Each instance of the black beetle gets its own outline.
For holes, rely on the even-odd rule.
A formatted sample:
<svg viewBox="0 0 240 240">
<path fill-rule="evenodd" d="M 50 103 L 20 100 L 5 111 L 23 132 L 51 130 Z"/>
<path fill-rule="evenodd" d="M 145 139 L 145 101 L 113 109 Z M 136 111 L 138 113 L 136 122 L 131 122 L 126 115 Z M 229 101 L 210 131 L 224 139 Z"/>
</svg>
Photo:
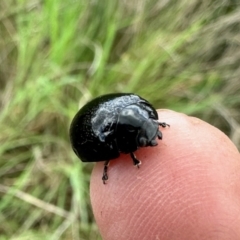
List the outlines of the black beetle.
<svg viewBox="0 0 240 240">
<path fill-rule="evenodd" d="M 94 162 L 105 161 L 102 180 L 104 184 L 108 178 L 107 171 L 109 165 L 109 161 L 119 157 L 120 153 L 129 153 L 133 161 L 134 165 L 138 166 L 142 163 L 135 157 L 134 153 L 139 147 L 156 146 L 157 144 L 156 138 L 162 139 L 162 134 L 159 129 L 159 125 L 163 127 L 170 126 L 164 122 L 158 122 L 158 116 L 156 111 L 148 101 L 134 94 L 124 93 L 114 93 L 98 97 L 89 102 L 78 111 L 73 120 L 70 127 L 70 138 L 73 150 L 80 159 L 84 162 Z"/>
</svg>

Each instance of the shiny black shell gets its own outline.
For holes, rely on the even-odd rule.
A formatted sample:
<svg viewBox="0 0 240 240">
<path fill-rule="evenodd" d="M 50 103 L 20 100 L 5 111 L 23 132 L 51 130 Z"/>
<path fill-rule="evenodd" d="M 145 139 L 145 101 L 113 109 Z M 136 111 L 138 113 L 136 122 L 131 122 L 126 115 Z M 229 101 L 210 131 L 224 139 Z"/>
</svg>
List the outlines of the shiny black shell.
<svg viewBox="0 0 240 240">
<path fill-rule="evenodd" d="M 70 128 L 70 138 L 72 147 L 77 156 L 84 162 L 95 162 L 109 160 L 117 158 L 122 153 L 132 153 L 140 147 L 153 146 L 157 145 L 156 138 L 162 139 L 162 135 L 159 129 L 159 125 L 157 112 L 148 101 L 134 94 L 122 93 L 116 93 L 112 94 L 109 94 L 98 97 L 88 103 L 79 110 L 72 121 Z"/>
</svg>

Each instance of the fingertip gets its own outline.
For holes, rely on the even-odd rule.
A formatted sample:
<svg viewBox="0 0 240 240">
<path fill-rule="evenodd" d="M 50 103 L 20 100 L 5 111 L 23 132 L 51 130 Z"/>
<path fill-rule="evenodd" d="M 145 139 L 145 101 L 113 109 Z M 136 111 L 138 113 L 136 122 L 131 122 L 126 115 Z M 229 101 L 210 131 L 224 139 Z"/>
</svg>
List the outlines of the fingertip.
<svg viewBox="0 0 240 240">
<path fill-rule="evenodd" d="M 201 231 L 214 231 L 217 220 L 228 219 L 218 215 L 227 214 L 223 210 L 221 203 L 224 195 L 225 203 L 233 199 L 237 192 L 240 196 L 239 186 L 240 178 L 237 173 L 240 169 L 240 159 L 238 151 L 225 134 L 202 120 L 169 110 L 158 110 L 159 122 L 166 122 L 171 127 L 161 128 L 163 139 L 158 141 L 158 146 L 138 149 L 135 154 L 142 162 L 140 169 L 134 168 L 129 154 L 123 154 L 117 159 L 110 162 L 108 174 L 110 178 L 105 185 L 102 183 L 103 163 L 96 163 L 92 174 L 90 191 L 93 210 L 101 234 L 105 240 L 138 239 L 156 239 L 156 235 L 161 239 L 190 239 Z M 240 214 L 240 205 L 238 201 L 229 220 L 233 221 L 234 212 Z M 239 219 L 235 218 L 234 222 L 239 223 Z M 225 225 L 221 221 L 219 225 Z M 204 221 L 207 217 L 208 222 Z"/>
</svg>

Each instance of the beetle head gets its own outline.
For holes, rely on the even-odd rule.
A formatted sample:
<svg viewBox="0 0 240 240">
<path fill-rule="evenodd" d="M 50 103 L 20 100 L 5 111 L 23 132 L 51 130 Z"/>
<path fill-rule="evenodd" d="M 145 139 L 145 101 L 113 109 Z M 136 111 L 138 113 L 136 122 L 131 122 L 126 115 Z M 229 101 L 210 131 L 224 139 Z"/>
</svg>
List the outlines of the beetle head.
<svg viewBox="0 0 240 240">
<path fill-rule="evenodd" d="M 157 145 L 156 137 L 161 138 L 161 134 L 158 129 L 159 125 L 157 119 L 150 118 L 148 112 L 140 106 L 136 105 L 131 105 L 121 110 L 119 114 L 117 125 L 117 138 L 116 136 L 118 146 L 121 151 L 126 153 L 136 151 L 140 147 L 153 146 Z"/>
</svg>

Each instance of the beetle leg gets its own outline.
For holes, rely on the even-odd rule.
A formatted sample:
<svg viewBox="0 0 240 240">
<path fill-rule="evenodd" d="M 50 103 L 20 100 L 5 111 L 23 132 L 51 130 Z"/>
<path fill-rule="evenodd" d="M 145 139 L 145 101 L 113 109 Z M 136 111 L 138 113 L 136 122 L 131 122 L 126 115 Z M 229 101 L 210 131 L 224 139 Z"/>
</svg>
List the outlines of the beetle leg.
<svg viewBox="0 0 240 240">
<path fill-rule="evenodd" d="M 105 161 L 104 165 L 103 174 L 102 178 L 103 184 L 106 184 L 107 179 L 108 181 L 108 176 L 107 172 L 109 165 L 110 160 L 106 160 L 108 161 Z"/>
<path fill-rule="evenodd" d="M 134 166 L 137 166 L 139 168 L 141 164 L 141 161 L 136 158 L 135 154 L 131 152 L 130 155 L 133 161 Z"/>
<path fill-rule="evenodd" d="M 158 130 L 157 135 L 158 139 L 162 140 L 162 135 L 161 131 Z"/>
<path fill-rule="evenodd" d="M 158 124 L 164 128 L 168 126 L 169 128 L 170 126 L 170 125 L 164 122 L 158 122 Z"/>
</svg>

